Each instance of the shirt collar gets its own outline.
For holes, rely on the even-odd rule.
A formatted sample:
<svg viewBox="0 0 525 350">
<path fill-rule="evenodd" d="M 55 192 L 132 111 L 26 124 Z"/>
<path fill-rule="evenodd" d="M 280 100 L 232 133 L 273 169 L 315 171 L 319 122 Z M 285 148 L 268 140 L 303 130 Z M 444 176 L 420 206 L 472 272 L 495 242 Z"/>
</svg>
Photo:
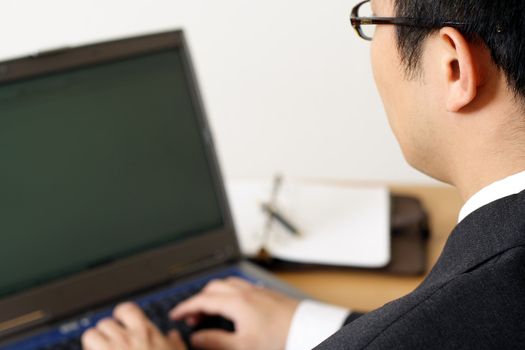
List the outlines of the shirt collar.
<svg viewBox="0 0 525 350">
<path fill-rule="evenodd" d="M 485 187 L 475 194 L 465 203 L 460 212 L 458 222 L 460 222 L 473 212 L 482 207 L 499 199 L 522 192 L 525 188 L 525 171 L 519 173 L 493 183 Z"/>
</svg>

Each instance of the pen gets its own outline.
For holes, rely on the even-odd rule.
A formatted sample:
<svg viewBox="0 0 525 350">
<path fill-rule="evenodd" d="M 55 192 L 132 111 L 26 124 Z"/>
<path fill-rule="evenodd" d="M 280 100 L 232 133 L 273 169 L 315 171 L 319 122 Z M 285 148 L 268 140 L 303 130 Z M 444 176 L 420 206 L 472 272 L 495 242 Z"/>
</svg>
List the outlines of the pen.
<svg viewBox="0 0 525 350">
<path fill-rule="evenodd" d="M 270 217 L 274 219 L 283 226 L 286 230 L 292 234 L 297 236 L 301 235 L 300 231 L 293 224 L 274 208 L 268 204 L 264 203 L 262 203 L 261 207 L 263 211 L 267 213 Z"/>
</svg>

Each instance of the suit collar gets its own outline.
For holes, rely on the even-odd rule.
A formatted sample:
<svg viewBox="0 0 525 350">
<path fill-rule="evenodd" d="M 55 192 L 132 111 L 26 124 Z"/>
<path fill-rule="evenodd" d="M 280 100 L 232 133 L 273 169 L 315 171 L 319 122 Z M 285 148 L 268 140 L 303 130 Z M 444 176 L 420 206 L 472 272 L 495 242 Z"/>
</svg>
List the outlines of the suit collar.
<svg viewBox="0 0 525 350">
<path fill-rule="evenodd" d="M 468 271 L 499 254 L 514 247 L 525 245 L 525 191 L 503 198 L 482 207 L 471 214 L 458 224 L 451 234 L 439 259 L 426 280 L 424 284 L 450 279 L 457 275 Z"/>
<path fill-rule="evenodd" d="M 511 195 L 520 193 L 521 191 L 525 190 L 525 171 L 524 171 L 495 182 L 485 187 L 472 196 L 463 206 L 459 214 L 458 222 L 460 222 L 470 214 L 485 205 L 497 200 Z"/>
</svg>

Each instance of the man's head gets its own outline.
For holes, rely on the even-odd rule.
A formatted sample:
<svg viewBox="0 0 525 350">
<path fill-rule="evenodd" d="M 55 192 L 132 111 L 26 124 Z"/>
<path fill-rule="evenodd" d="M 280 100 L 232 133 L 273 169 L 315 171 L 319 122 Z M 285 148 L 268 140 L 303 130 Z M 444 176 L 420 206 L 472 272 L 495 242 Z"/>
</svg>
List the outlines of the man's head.
<svg viewBox="0 0 525 350">
<path fill-rule="evenodd" d="M 479 169 L 484 159 L 505 151 L 497 145 L 519 144 L 521 148 L 515 147 L 518 154 L 525 144 L 525 0 L 371 0 L 375 16 L 413 18 L 421 21 L 422 26 L 401 26 L 379 25 L 375 33 L 372 45 L 372 60 L 375 78 L 394 132 L 409 163 L 420 170 L 438 179 L 458 185 L 467 168 Z M 463 23 L 456 26 L 441 26 L 443 22 Z"/>
</svg>

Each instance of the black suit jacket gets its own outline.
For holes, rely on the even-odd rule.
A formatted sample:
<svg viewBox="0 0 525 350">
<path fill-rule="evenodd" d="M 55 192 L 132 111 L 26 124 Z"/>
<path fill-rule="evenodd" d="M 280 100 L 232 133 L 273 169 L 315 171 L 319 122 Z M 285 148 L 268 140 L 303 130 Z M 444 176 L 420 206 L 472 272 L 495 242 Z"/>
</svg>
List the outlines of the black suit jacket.
<svg viewBox="0 0 525 350">
<path fill-rule="evenodd" d="M 525 349 L 525 192 L 499 200 L 481 208 L 467 217 L 454 229 L 438 261 L 427 278 L 414 292 L 379 309 L 355 319 L 315 349 Z"/>
</svg>

